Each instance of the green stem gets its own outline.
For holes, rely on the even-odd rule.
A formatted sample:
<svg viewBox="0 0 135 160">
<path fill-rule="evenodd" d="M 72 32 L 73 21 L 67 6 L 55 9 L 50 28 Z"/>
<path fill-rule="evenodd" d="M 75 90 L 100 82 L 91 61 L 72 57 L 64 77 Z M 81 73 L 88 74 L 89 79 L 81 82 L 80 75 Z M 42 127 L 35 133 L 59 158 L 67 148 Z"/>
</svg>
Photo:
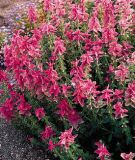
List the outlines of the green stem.
<svg viewBox="0 0 135 160">
<path fill-rule="evenodd" d="M 66 70 L 64 64 L 63 57 L 61 56 L 59 56 L 59 60 L 61 72 L 63 77 L 65 78 L 67 83 L 71 82 L 70 81 L 70 80 L 67 75 Z"/>
<path fill-rule="evenodd" d="M 102 86 L 103 82 L 100 70 L 98 62 L 96 62 L 96 72 L 98 76 L 99 81 Z"/>
</svg>

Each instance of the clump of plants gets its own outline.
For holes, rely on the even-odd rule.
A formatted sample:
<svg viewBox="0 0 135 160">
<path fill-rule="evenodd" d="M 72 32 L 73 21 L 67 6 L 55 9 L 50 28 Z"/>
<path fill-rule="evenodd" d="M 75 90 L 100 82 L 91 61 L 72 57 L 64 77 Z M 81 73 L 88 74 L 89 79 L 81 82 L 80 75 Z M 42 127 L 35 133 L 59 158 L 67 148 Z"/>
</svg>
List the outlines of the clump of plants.
<svg viewBox="0 0 135 160">
<path fill-rule="evenodd" d="M 97 159 L 104 160 L 110 159 L 115 160 L 121 159 L 128 160 L 133 160 L 135 156 L 135 84 L 135 29 L 135 15 L 134 10 L 135 4 L 133 0 L 95 0 L 91 2 L 83 0 L 45 0 L 36 7 L 30 7 L 28 13 L 28 24 L 25 29 L 17 29 L 10 41 L 5 47 L 5 57 L 6 71 L 0 71 L 0 78 L 1 88 L 0 93 L 1 97 L 1 103 L 0 112 L 3 117 L 25 131 L 31 136 L 30 141 L 35 144 L 45 147 L 57 157 L 61 160 L 93 160 Z"/>
</svg>

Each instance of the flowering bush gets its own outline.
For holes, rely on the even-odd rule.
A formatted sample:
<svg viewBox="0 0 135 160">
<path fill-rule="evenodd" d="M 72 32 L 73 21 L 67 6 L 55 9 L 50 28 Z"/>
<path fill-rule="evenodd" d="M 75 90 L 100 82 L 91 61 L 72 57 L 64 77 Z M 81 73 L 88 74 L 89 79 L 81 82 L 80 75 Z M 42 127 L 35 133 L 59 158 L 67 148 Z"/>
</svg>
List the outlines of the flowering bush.
<svg viewBox="0 0 135 160">
<path fill-rule="evenodd" d="M 17 126 L 28 132 L 32 137 L 31 141 L 45 147 L 47 145 L 49 150 L 62 160 L 93 160 L 97 158 L 102 160 L 109 159 L 117 159 L 132 160 L 135 156 L 135 142 L 134 138 L 135 134 L 135 127 L 134 123 L 135 119 L 135 52 L 135 34 L 135 14 L 134 12 L 135 4 L 133 0 L 94 0 L 93 2 L 82 0 L 45 0 L 36 7 L 31 6 L 28 11 L 29 29 L 25 28 L 16 30 L 9 44 L 5 46 L 5 62 L 7 69 L 0 72 L 1 92 L 1 106 L 0 110 L 1 116 L 11 121 Z"/>
</svg>

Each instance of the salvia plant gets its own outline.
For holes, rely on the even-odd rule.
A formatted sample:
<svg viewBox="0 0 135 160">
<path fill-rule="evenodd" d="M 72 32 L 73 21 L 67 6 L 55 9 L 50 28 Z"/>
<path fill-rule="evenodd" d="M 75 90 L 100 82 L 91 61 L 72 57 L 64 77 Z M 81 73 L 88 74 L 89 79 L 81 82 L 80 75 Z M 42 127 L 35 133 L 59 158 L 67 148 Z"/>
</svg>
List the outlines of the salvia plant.
<svg viewBox="0 0 135 160">
<path fill-rule="evenodd" d="M 135 27 L 135 0 L 95 0 L 91 1 L 87 0 L 44 0 L 37 6 L 30 6 L 22 28 L 17 28 L 14 33 L 9 43 L 5 45 L 4 51 L 6 70 L 0 72 L 0 113 L 2 117 L 29 134 L 31 143 L 47 148 L 53 155 L 61 160 L 93 160 L 97 159 L 104 160 L 117 160 L 121 159 L 126 160 L 133 160 L 135 156 Z"/>
</svg>

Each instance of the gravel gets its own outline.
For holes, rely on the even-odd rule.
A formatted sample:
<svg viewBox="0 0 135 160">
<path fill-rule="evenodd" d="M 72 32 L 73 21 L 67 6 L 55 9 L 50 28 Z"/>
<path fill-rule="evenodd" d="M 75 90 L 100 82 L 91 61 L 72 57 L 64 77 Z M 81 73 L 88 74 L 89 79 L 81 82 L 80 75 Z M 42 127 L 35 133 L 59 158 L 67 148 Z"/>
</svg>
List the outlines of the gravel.
<svg viewBox="0 0 135 160">
<path fill-rule="evenodd" d="M 6 122 L 5 120 L 1 119 L 0 120 L 0 160 L 51 160 L 49 159 L 48 159 L 46 154 L 43 150 L 35 148 L 30 144 L 28 142 L 26 139 L 26 136 L 20 131 L 15 129 L 11 124 Z"/>
</svg>

